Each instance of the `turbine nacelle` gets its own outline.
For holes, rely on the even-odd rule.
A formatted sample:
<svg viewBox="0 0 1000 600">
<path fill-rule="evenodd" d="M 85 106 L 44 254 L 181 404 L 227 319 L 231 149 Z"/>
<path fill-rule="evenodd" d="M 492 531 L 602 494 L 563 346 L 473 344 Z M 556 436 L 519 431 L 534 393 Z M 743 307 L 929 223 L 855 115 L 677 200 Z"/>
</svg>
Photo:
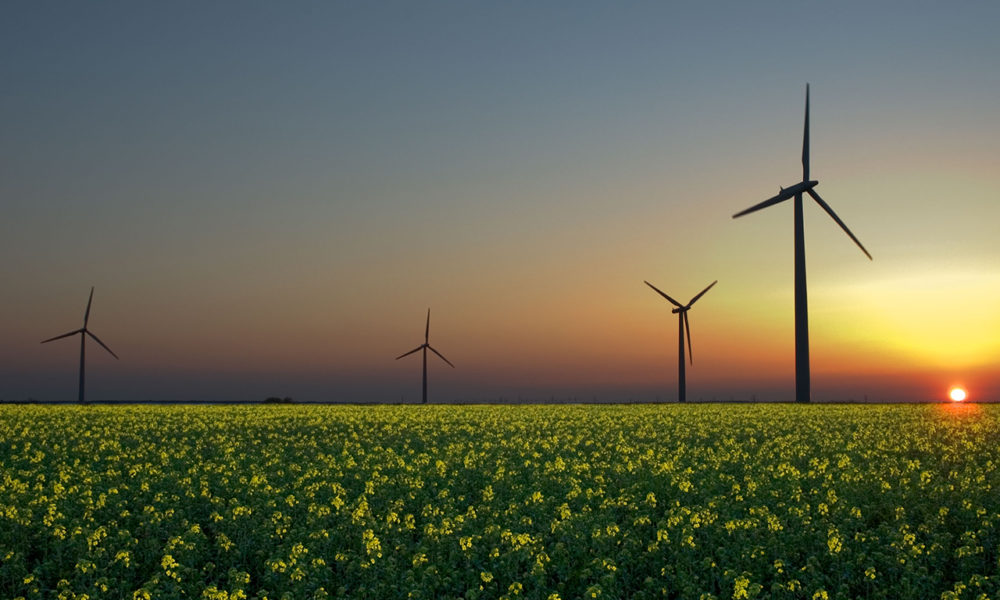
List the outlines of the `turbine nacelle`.
<svg viewBox="0 0 1000 600">
<path fill-rule="evenodd" d="M 812 180 L 810 181 L 803 181 L 787 188 L 781 187 L 781 196 L 790 197 L 794 196 L 796 194 L 806 192 L 819 184 L 818 180 Z"/>
<path fill-rule="evenodd" d="M 806 193 L 813 194 L 812 190 L 820 183 L 816 180 L 809 180 L 803 181 L 787 188 L 779 186 L 779 194 L 740 212 L 734 215 L 733 218 L 737 218 L 745 215 L 774 205 L 794 197 L 799 194 Z"/>
</svg>

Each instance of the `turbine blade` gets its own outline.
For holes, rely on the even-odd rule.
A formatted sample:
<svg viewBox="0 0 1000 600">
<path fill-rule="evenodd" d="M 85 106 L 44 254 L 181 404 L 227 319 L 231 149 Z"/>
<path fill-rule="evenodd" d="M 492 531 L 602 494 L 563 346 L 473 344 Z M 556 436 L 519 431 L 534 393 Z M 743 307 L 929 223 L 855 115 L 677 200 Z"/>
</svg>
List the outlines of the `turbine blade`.
<svg viewBox="0 0 1000 600">
<path fill-rule="evenodd" d="M 828 205 L 813 189 L 806 190 L 812 197 L 847 234 L 870 260 L 874 260 L 871 255 L 858 239 L 835 213 L 829 205 Z"/>
<path fill-rule="evenodd" d="M 88 323 L 92 300 L 94 291 L 94 287 L 92 287 L 88 301 L 87 308 L 86 308 L 84 324 L 84 330 Z"/>
<path fill-rule="evenodd" d="M 104 348 L 108 352 L 117 359 L 120 358 L 106 345 L 94 334 L 88 330 L 84 330 L 84 334 L 88 335 Z"/>
<path fill-rule="evenodd" d="M 790 198 L 794 196 L 794 192 L 789 192 L 788 190 L 782 189 L 779 194 L 751 207 L 733 215 L 734 219 L 774 205 Z"/>
<path fill-rule="evenodd" d="M 708 286 L 693 298 L 690 301 L 687 306 L 689 308 L 718 282 L 716 281 L 718 280 L 714 281 Z"/>
<path fill-rule="evenodd" d="M 448 364 L 454 368 L 455 368 L 453 364 L 435 349 L 431 346 L 428 345 L 427 347 L 438 356 Z"/>
<path fill-rule="evenodd" d="M 809 148 L 810 144 L 809 127 L 809 84 L 807 83 L 805 107 L 805 119 L 802 156 L 803 172 L 803 181 L 808 181 L 810 167 L 809 162 Z"/>
<path fill-rule="evenodd" d="M 684 328 L 686 333 L 688 346 L 688 351 L 689 361 L 693 366 L 693 355 L 691 341 L 691 337 L 689 321 L 687 311 L 685 311 L 681 314 L 683 314 Z"/>
<path fill-rule="evenodd" d="M 665 293 L 660 290 L 647 281 L 644 281 L 646 284 L 674 305 L 679 308 L 683 308 L 683 306 L 678 302 Z"/>
<path fill-rule="evenodd" d="M 430 309 L 428 308 L 426 323 L 425 332 L 425 342 L 426 344 L 429 340 L 429 327 Z"/>
<path fill-rule="evenodd" d="M 39 343 L 45 343 L 64 338 L 68 337 L 84 332 L 83 328 L 76 330 L 57 336 L 44 340 Z"/>
<path fill-rule="evenodd" d="M 427 344 L 422 344 L 414 349 L 401 355 L 395 358 L 398 360 L 404 357 L 419 351 L 424 348 Z"/>
</svg>

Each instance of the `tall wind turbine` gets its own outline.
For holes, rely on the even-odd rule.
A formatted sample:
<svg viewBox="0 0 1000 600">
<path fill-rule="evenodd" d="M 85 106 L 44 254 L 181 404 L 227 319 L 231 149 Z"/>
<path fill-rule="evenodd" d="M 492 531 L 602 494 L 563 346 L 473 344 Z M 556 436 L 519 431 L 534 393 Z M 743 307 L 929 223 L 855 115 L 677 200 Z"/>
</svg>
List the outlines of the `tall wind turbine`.
<svg viewBox="0 0 1000 600">
<path fill-rule="evenodd" d="M 78 401 L 83 404 L 85 400 L 85 342 L 88 335 L 92 338 L 102 347 L 118 360 L 119 357 L 93 333 L 87 329 L 94 289 L 92 286 L 86 309 L 83 327 L 73 331 L 42 341 L 41 343 L 45 343 L 79 334 L 81 335 L 80 354 L 79 387 L 79 392 Z"/>
<path fill-rule="evenodd" d="M 430 350 L 453 368 L 453 364 L 429 344 L 429 325 L 430 309 L 428 309 L 425 333 L 425 342 L 414 349 L 397 357 L 396 360 L 398 360 L 423 349 L 423 369 L 422 392 L 422 403 L 427 404 L 427 350 Z"/>
<path fill-rule="evenodd" d="M 685 332 L 687 339 L 689 359 L 693 365 L 693 353 L 691 349 L 690 327 L 687 313 L 691 306 L 716 284 L 716 280 L 699 293 L 684 306 L 657 288 L 647 281 L 645 283 L 675 306 L 671 313 L 679 315 L 679 334 L 678 349 L 679 369 L 678 392 L 679 402 L 686 402 L 686 379 L 684 353 L 684 346 Z"/>
<path fill-rule="evenodd" d="M 803 175 L 802 181 L 788 188 L 780 188 L 779 194 L 734 215 L 734 219 L 781 202 L 794 197 L 794 282 L 795 316 L 796 380 L 796 402 L 810 402 L 810 379 L 808 329 L 808 318 L 803 217 L 803 194 L 807 193 L 843 230 L 857 245 L 871 261 L 872 256 L 832 209 L 814 190 L 819 181 L 809 179 L 809 84 L 806 86 L 805 119 L 802 154 Z"/>
</svg>

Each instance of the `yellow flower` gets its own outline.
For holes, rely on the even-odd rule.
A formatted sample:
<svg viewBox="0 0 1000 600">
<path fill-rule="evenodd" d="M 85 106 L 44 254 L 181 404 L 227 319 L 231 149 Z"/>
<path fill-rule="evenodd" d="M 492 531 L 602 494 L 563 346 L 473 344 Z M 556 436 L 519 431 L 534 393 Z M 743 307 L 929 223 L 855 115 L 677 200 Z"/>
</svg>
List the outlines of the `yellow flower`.
<svg viewBox="0 0 1000 600">
<path fill-rule="evenodd" d="M 750 581 L 747 577 L 741 575 L 735 579 L 734 583 L 733 600 L 748 599 L 748 589 Z"/>
</svg>

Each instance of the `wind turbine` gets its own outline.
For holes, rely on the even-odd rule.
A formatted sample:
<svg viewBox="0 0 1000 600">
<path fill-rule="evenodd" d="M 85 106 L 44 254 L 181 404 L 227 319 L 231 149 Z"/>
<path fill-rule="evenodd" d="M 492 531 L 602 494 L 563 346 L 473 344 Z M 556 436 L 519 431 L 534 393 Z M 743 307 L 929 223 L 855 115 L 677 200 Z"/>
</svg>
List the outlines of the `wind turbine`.
<svg viewBox="0 0 1000 600">
<path fill-rule="evenodd" d="M 79 395 L 78 399 L 81 404 L 85 402 L 85 342 L 88 335 L 113 356 L 117 359 L 120 358 L 93 333 L 87 329 L 94 289 L 92 286 L 86 309 L 83 327 L 73 331 L 42 341 L 41 343 L 45 343 L 79 334 L 81 335 L 80 356 L 79 385 Z"/>
<path fill-rule="evenodd" d="M 693 365 L 693 353 L 691 349 L 690 327 L 687 313 L 693 304 L 716 284 L 716 280 L 690 300 L 687 305 L 683 305 L 647 281 L 645 283 L 675 306 L 671 313 L 679 315 L 679 336 L 678 349 L 679 369 L 678 392 L 679 402 L 686 402 L 686 382 L 685 375 L 684 342 L 686 332 L 689 359 Z"/>
<path fill-rule="evenodd" d="M 428 309 L 425 333 L 425 342 L 414 349 L 397 357 L 396 360 L 398 360 L 423 349 L 423 369 L 422 392 L 422 403 L 427 404 L 427 350 L 430 350 L 448 364 L 454 368 L 453 364 L 429 344 L 429 325 L 430 309 Z"/>
<path fill-rule="evenodd" d="M 810 402 L 810 382 L 807 299 L 803 215 L 803 194 L 807 193 L 843 230 L 871 261 L 872 256 L 826 202 L 813 190 L 820 182 L 809 179 L 809 84 L 806 86 L 805 119 L 802 154 L 803 175 L 802 181 L 788 188 L 780 188 L 779 194 L 734 215 L 734 219 L 784 201 L 794 197 L 794 288 L 795 310 L 796 384 L 796 402 Z"/>
</svg>

